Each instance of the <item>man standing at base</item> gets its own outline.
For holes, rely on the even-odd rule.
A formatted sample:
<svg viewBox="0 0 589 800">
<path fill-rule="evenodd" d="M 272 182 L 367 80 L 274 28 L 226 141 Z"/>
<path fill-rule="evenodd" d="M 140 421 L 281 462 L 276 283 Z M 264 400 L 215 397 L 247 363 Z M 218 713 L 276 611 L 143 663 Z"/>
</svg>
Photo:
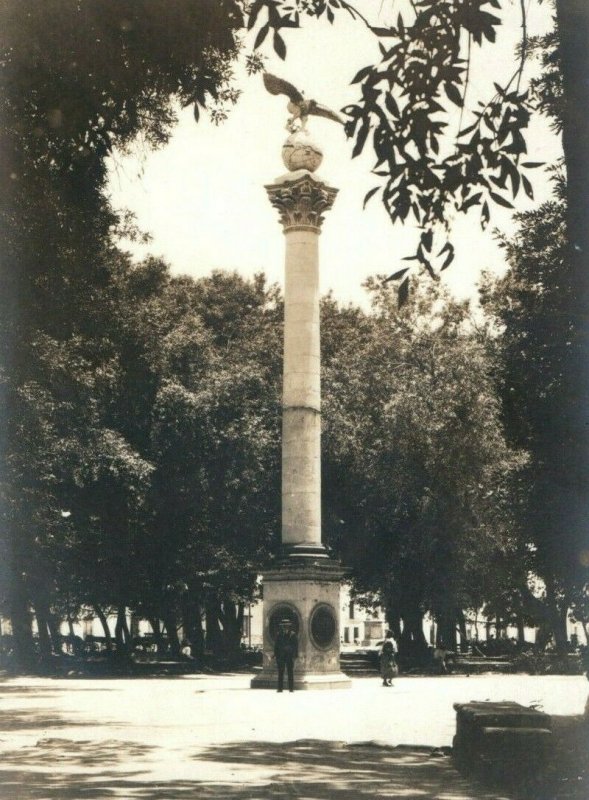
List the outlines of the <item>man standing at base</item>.
<svg viewBox="0 0 589 800">
<path fill-rule="evenodd" d="M 294 661 L 298 656 L 298 638 L 290 619 L 283 619 L 280 623 L 279 629 L 276 637 L 274 649 L 274 655 L 277 663 L 278 673 L 278 692 L 283 692 L 284 672 L 286 666 L 288 681 L 288 687 L 290 692 L 294 692 Z"/>
</svg>

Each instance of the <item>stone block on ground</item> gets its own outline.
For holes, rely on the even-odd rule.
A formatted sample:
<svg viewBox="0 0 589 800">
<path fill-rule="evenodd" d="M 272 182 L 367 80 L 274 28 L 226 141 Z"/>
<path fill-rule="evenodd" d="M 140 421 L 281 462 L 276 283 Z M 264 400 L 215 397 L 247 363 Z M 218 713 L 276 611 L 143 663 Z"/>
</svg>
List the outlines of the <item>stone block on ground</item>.
<svg viewBox="0 0 589 800">
<path fill-rule="evenodd" d="M 549 755 L 552 744 L 551 720 L 549 715 L 513 702 L 491 703 L 493 702 L 456 704 L 457 720 L 456 734 L 453 741 L 455 762 L 462 771 L 491 777 L 507 784 L 517 783 L 539 771 L 542 763 Z"/>
</svg>

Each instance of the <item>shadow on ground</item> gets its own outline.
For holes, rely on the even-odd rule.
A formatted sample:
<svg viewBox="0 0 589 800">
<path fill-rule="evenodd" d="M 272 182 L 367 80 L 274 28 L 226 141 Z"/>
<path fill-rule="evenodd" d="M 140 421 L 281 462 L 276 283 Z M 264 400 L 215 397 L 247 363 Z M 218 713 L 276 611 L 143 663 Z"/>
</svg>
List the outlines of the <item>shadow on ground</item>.
<svg viewBox="0 0 589 800">
<path fill-rule="evenodd" d="M 71 694 L 72 691 L 78 691 L 107 692 L 113 691 L 113 689 L 106 687 L 86 686 L 82 683 L 77 686 L 72 683 L 68 683 L 67 686 L 52 685 L 52 684 L 36 686 L 27 686 L 15 684 L 0 684 L 0 695 L 29 695 L 45 697 L 55 696 L 61 693 L 66 693 Z"/>
<path fill-rule="evenodd" d="M 29 730 L 42 731 L 53 729 L 83 727 L 92 725 L 91 721 L 73 721 L 57 713 L 48 713 L 33 709 L 28 710 L 19 709 L 15 710 L 4 711 L 0 715 L 0 735 L 12 732 Z"/>
<path fill-rule="evenodd" d="M 40 709 L 32 707 L 30 708 L 11 708 L 0 711 L 0 739 L 3 734 L 20 731 L 35 730 L 42 731 L 59 728 L 85 727 L 94 724 L 92 720 L 85 721 L 72 719 L 71 715 L 66 717 L 59 710 L 50 708 Z M 33 700 L 53 700 L 65 693 L 71 694 L 72 690 L 68 687 L 52 686 L 21 686 L 20 685 L 0 685 L 0 705 L 5 697 L 10 699 L 11 703 L 21 699 L 28 701 Z M 113 691 L 108 688 L 100 688 L 92 687 L 91 693 Z M 73 691 L 88 691 L 88 688 L 81 687 Z"/>
<path fill-rule="evenodd" d="M 550 800 L 587 800 L 589 796 L 589 725 L 583 716 L 562 716 L 552 715 L 554 747 L 544 766 L 542 778 L 546 798 Z M 522 800 L 536 800 L 538 795 L 532 789 L 521 794 Z"/>
<path fill-rule="evenodd" d="M 178 780 L 154 781 L 153 762 L 164 755 L 156 748 L 116 741 L 78 742 L 62 739 L 41 739 L 36 746 L 5 753 L 0 766 L 0 796 L 5 800 L 107 800 L 112 797 L 127 800 L 182 800 L 187 797 L 208 800 L 357 800 L 363 798 L 403 798 L 407 800 L 496 800 L 505 796 L 477 787 L 455 772 L 449 756 L 429 748 L 351 745 L 335 742 L 306 740 L 287 743 L 246 742 L 212 746 L 196 753 L 187 762 L 179 758 L 176 771 Z M 171 773 L 169 761 L 165 773 Z"/>
</svg>

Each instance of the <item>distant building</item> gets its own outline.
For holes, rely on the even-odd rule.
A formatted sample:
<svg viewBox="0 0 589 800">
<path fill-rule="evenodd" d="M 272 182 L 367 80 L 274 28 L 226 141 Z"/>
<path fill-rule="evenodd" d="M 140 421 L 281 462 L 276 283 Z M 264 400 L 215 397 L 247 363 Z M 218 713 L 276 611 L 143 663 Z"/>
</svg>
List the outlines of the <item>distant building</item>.
<svg viewBox="0 0 589 800">
<path fill-rule="evenodd" d="M 379 607 L 372 610 L 365 609 L 351 596 L 350 587 L 345 584 L 342 588 L 340 606 L 340 639 L 343 649 L 358 647 L 369 647 L 384 639 L 386 624 L 383 610 Z"/>
</svg>

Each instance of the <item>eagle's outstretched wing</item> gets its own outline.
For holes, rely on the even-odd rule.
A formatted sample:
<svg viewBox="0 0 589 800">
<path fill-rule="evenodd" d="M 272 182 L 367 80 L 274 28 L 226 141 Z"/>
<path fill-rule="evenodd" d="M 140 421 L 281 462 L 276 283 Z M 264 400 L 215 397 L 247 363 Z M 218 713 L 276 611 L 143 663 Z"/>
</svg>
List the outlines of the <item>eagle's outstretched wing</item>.
<svg viewBox="0 0 589 800">
<path fill-rule="evenodd" d="M 265 72 L 263 75 L 264 85 L 268 92 L 275 95 L 284 94 L 294 103 L 299 104 L 303 102 L 304 98 L 302 94 L 290 83 L 269 73 Z"/>
<path fill-rule="evenodd" d="M 331 120 L 339 123 L 344 125 L 344 121 L 340 115 L 325 106 L 315 102 L 311 102 L 309 109 L 309 113 L 313 115 L 324 117 Z"/>
</svg>

